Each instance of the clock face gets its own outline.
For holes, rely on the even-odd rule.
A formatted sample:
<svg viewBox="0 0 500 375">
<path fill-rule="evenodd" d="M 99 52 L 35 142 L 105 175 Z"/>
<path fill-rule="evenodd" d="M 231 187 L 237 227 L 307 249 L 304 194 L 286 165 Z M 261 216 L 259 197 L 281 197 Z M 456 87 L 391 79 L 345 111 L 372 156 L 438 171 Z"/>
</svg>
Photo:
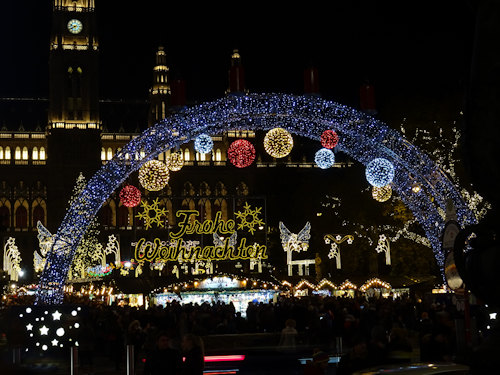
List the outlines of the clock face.
<svg viewBox="0 0 500 375">
<path fill-rule="evenodd" d="M 77 19 L 72 19 L 68 22 L 67 27 L 68 29 L 71 33 L 76 34 L 80 33 L 83 27 L 82 22 Z"/>
</svg>

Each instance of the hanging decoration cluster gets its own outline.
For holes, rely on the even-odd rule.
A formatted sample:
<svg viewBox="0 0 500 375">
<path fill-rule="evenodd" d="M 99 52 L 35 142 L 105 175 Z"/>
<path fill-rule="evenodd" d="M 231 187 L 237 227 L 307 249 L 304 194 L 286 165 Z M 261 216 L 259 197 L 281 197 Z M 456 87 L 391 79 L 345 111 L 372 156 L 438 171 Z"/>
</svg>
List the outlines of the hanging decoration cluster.
<svg viewBox="0 0 500 375">
<path fill-rule="evenodd" d="M 322 148 L 315 153 L 315 162 L 318 167 L 323 169 L 327 169 L 333 166 L 335 162 L 335 156 L 333 151 L 329 149 L 325 148 Z"/>
<path fill-rule="evenodd" d="M 169 178 L 169 172 L 165 164 L 160 161 L 156 160 L 150 160 L 141 167 L 139 171 L 139 180 L 142 186 L 146 189 L 150 191 L 158 191 L 162 189 L 167 185 Z"/>
<path fill-rule="evenodd" d="M 174 152 L 169 155 L 169 156 L 167 160 L 167 168 L 171 171 L 179 171 L 183 166 L 183 157 L 181 152 Z"/>
<path fill-rule="evenodd" d="M 322 133 L 322 134 L 320 138 L 321 144 L 324 148 L 328 149 L 332 149 L 337 146 L 339 140 L 339 136 L 338 135 L 335 131 L 331 130 L 327 130 Z"/>
<path fill-rule="evenodd" d="M 119 194 L 120 201 L 124 206 L 129 207 L 135 207 L 140 203 L 141 199 L 141 193 L 139 189 L 132 185 L 127 185 L 123 188 L 122 188 Z"/>
<path fill-rule="evenodd" d="M 372 186 L 372 198 L 379 202 L 384 202 L 390 199 L 392 195 L 392 188 L 389 184 L 385 186 L 381 187 Z"/>
<path fill-rule="evenodd" d="M 365 174 L 368 182 L 373 186 L 381 188 L 391 183 L 394 177 L 394 167 L 392 163 L 386 159 L 382 158 L 376 158 L 370 161 L 366 167 Z"/>
<path fill-rule="evenodd" d="M 239 168 L 244 168 L 249 166 L 254 162 L 256 152 L 254 146 L 247 140 L 240 139 L 231 143 L 230 147 L 228 149 L 228 158 L 233 165 Z"/>
<path fill-rule="evenodd" d="M 293 138 L 290 133 L 286 130 L 282 128 L 278 127 L 270 130 L 266 134 L 264 138 L 264 147 L 266 152 L 271 156 L 275 158 L 282 158 L 287 156 L 291 151 L 293 147 Z"/>
<path fill-rule="evenodd" d="M 200 153 L 202 154 L 206 154 L 211 152 L 213 147 L 213 142 L 212 137 L 206 134 L 201 134 L 195 138 L 194 145 L 195 150 Z"/>
</svg>

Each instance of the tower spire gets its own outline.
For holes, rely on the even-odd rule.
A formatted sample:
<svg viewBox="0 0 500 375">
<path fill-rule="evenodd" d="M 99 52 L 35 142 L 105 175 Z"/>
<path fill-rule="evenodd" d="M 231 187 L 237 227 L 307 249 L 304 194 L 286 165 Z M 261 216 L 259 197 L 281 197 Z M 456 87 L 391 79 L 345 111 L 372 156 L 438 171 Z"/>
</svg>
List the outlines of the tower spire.
<svg viewBox="0 0 500 375">
<path fill-rule="evenodd" d="M 167 60 L 165 51 L 163 46 L 159 46 L 155 58 L 156 63 L 153 69 L 153 84 L 150 90 L 150 108 L 148 122 L 148 126 L 152 126 L 159 121 L 167 117 L 171 101 L 171 89 L 170 84 L 169 69 L 167 65 Z"/>
<path fill-rule="evenodd" d="M 231 58 L 231 65 L 228 73 L 229 77 L 229 87 L 225 94 L 243 94 L 247 92 L 245 88 L 245 75 L 244 68 L 241 61 L 241 57 L 239 53 L 238 49 L 234 49 Z"/>
</svg>

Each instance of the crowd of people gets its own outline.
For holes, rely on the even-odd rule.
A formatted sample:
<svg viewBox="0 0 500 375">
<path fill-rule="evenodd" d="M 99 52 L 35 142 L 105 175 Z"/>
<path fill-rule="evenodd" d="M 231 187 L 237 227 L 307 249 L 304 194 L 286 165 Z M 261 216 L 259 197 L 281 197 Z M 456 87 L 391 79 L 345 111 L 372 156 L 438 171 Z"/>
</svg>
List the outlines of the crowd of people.
<svg viewBox="0 0 500 375">
<path fill-rule="evenodd" d="M 173 302 L 163 306 L 151 306 L 147 309 L 127 306 L 96 304 L 87 306 L 84 310 L 79 340 L 79 349 L 82 366 L 91 366 L 96 353 L 103 354 L 113 361 L 117 369 L 123 366 L 126 345 L 134 345 L 136 362 L 144 364 L 144 374 L 160 373 L 162 366 L 179 370 L 179 374 L 201 374 L 203 367 L 203 353 L 217 348 L 204 347 L 204 342 L 209 336 L 239 334 L 268 334 L 272 338 L 268 343 L 276 346 L 276 350 L 290 352 L 303 350 L 342 355 L 339 373 L 349 373 L 358 368 L 388 361 L 394 353 L 406 353 L 423 361 L 451 360 L 456 352 L 455 312 L 453 304 L 417 302 L 409 298 L 354 298 L 309 296 L 300 298 L 284 297 L 269 303 L 249 303 L 245 318 L 232 305 L 219 302 L 198 304 Z M 6 323 L 3 328 L 9 340 L 9 327 Z M 186 358 L 184 363 L 179 359 Z"/>
</svg>

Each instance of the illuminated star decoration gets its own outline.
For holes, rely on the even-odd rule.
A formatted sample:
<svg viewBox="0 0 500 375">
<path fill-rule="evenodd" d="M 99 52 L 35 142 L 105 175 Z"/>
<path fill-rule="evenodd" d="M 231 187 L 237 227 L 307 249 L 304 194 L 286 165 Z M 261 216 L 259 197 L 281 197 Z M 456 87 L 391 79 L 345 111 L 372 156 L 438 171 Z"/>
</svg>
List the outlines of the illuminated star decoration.
<svg viewBox="0 0 500 375">
<path fill-rule="evenodd" d="M 57 346 L 58 344 L 58 340 L 57 339 L 53 339 L 51 342 L 53 346 Z"/>
<path fill-rule="evenodd" d="M 26 328 L 27 330 L 31 331 L 33 329 L 33 325 L 31 323 L 27 325 Z"/>
<path fill-rule="evenodd" d="M 260 212 L 261 214 L 262 207 L 259 207 L 252 210 L 250 205 L 246 201 L 244 207 L 244 212 L 239 211 L 235 213 L 236 217 L 242 221 L 238 225 L 238 230 L 248 228 L 248 231 L 253 235 L 255 231 L 255 225 L 260 226 L 265 224 L 259 217 Z"/>
<path fill-rule="evenodd" d="M 44 327 L 43 325 L 40 329 L 40 334 L 43 335 L 48 335 L 49 328 L 44 325 Z"/>
<path fill-rule="evenodd" d="M 62 315 L 59 311 L 56 310 L 54 313 L 52 313 L 53 320 L 60 320 L 60 319 Z"/>
<path fill-rule="evenodd" d="M 159 208 L 159 200 L 157 197 L 150 206 L 147 201 L 142 201 L 141 206 L 143 207 L 143 211 L 137 214 L 136 217 L 143 220 L 146 229 L 151 228 L 154 222 L 158 227 L 164 227 L 164 223 L 162 220 L 162 218 L 167 216 L 168 211 L 164 208 Z"/>
</svg>

